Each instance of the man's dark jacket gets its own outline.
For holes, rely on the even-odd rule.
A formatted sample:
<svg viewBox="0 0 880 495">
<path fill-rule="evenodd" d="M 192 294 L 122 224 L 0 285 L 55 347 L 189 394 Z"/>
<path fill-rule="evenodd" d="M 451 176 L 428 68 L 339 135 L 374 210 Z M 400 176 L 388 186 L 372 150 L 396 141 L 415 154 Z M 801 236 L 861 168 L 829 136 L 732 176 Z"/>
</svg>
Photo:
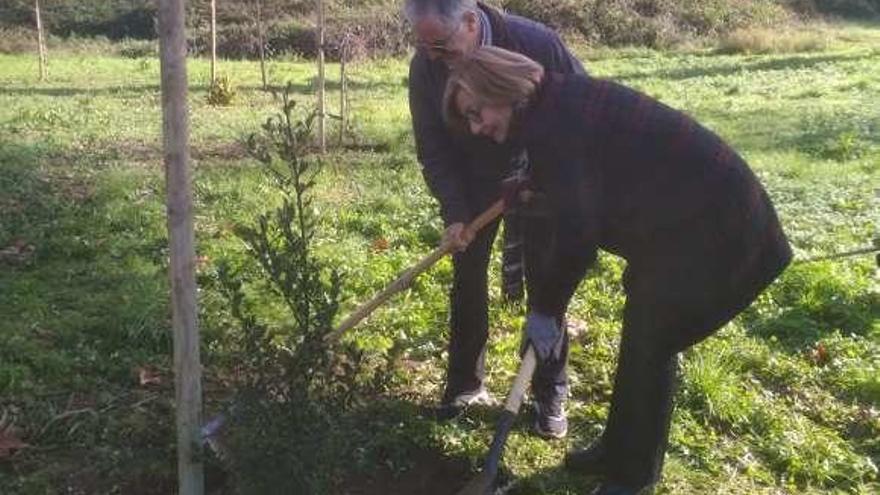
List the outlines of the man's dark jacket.
<svg viewBox="0 0 880 495">
<path fill-rule="evenodd" d="M 484 138 L 454 135 L 443 122 L 442 101 L 449 70 L 442 60 L 431 61 L 423 52 L 417 52 L 411 62 L 409 80 L 409 103 L 412 116 L 418 159 L 422 166 L 423 174 L 432 193 L 439 201 L 443 218 L 446 224 L 469 221 L 481 211 L 471 211 L 487 202 L 487 197 L 474 201 L 472 196 L 481 194 L 480 189 L 497 189 L 499 182 L 508 171 L 510 156 L 510 148 L 495 144 Z M 505 14 L 480 2 L 479 8 L 486 13 L 490 23 L 494 46 L 521 53 L 542 64 L 546 70 L 561 73 L 584 73 L 583 67 L 568 51 L 557 34 L 543 25 L 518 16 Z"/>
<path fill-rule="evenodd" d="M 670 345 L 681 348 L 701 339 L 747 306 L 789 263 L 792 253 L 766 192 L 743 159 L 716 135 L 689 117 L 645 95 L 613 82 L 584 76 L 549 74 L 529 108 L 519 117 L 518 138 L 528 151 L 533 182 L 544 192 L 555 214 L 557 237 L 546 245 L 553 253 L 542 272 L 545 276 L 529 302 L 536 310 L 553 315 L 565 306 L 599 247 L 627 259 L 624 283 L 628 297 L 670 308 L 670 314 L 688 323 L 681 335 L 671 336 Z"/>
</svg>

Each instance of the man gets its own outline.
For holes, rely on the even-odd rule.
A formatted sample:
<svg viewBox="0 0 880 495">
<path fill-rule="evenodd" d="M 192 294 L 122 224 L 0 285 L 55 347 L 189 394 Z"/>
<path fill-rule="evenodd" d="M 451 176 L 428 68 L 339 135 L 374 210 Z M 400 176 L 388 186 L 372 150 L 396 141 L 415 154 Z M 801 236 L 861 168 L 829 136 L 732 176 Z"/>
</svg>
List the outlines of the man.
<svg viewBox="0 0 880 495">
<path fill-rule="evenodd" d="M 451 294 L 449 355 L 446 386 L 438 413 L 441 419 L 456 417 L 467 405 L 491 401 L 484 386 L 486 345 L 488 334 L 487 265 L 499 222 L 494 222 L 471 238 L 466 234 L 465 225 L 500 197 L 502 179 L 524 163 L 524 156 L 512 148 L 483 139 L 454 134 L 445 126 L 442 115 L 442 101 L 450 64 L 481 46 L 496 46 L 521 53 L 539 62 L 549 71 L 564 73 L 584 73 L 581 64 L 572 56 L 556 33 L 542 25 L 524 18 L 506 14 L 474 0 L 406 0 L 405 13 L 415 29 L 417 51 L 410 64 L 409 97 L 418 157 L 428 187 L 438 200 L 446 229 L 444 238 L 456 251 L 453 257 L 454 279 Z M 562 438 L 568 431 L 563 405 L 567 390 L 566 364 L 568 341 L 565 335 L 555 346 L 554 358 L 543 361 L 538 367 L 532 385 L 536 411 L 535 432 L 546 438 Z M 526 259 L 527 278 L 540 266 L 536 260 Z M 561 326 L 563 313 L 555 317 Z"/>
</svg>

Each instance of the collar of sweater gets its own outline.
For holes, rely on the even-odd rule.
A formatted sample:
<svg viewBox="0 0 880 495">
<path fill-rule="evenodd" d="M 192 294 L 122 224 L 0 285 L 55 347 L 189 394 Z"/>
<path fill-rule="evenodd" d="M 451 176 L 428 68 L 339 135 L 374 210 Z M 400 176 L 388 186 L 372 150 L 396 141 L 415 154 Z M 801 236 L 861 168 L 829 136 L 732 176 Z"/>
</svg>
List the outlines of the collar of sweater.
<svg viewBox="0 0 880 495">
<path fill-rule="evenodd" d="M 490 30 L 491 41 L 491 45 L 515 51 L 518 51 L 516 44 L 510 38 L 507 25 L 506 14 L 500 10 L 478 0 L 477 5 L 482 19 L 484 15 Z"/>
<path fill-rule="evenodd" d="M 512 134 L 513 140 L 517 145 L 527 147 L 531 144 L 540 143 L 548 137 L 554 127 L 552 123 L 558 112 L 560 88 L 564 78 L 562 74 L 548 72 L 537 88 L 534 94 L 524 108 L 516 109 L 513 118 L 513 125 Z"/>
<path fill-rule="evenodd" d="M 492 29 L 491 23 L 487 14 L 481 9 L 477 9 L 479 16 L 480 21 L 481 33 L 480 46 L 490 46 L 493 44 Z"/>
</svg>

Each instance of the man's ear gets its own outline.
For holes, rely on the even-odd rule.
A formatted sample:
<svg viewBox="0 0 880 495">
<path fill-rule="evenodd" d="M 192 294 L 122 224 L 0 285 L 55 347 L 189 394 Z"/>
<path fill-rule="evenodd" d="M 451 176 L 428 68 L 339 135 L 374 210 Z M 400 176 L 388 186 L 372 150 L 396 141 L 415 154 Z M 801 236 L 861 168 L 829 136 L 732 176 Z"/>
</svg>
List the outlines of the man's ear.
<svg viewBox="0 0 880 495">
<path fill-rule="evenodd" d="M 479 18 L 477 13 L 473 11 L 464 13 L 462 20 L 464 24 L 467 31 L 473 33 L 477 32 L 479 28 Z"/>
</svg>

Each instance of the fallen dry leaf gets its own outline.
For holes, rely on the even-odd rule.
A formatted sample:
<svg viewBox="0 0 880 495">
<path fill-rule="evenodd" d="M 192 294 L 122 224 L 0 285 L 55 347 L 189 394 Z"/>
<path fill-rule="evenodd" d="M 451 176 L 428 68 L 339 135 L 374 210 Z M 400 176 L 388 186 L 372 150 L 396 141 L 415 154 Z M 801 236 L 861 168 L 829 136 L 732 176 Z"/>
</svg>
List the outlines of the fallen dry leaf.
<svg viewBox="0 0 880 495">
<path fill-rule="evenodd" d="M 389 241 L 383 237 L 379 237 L 374 240 L 371 247 L 373 251 L 380 252 L 387 250 L 389 247 Z"/>
<path fill-rule="evenodd" d="M 585 321 L 574 318 L 566 318 L 566 328 L 571 338 L 576 338 L 586 334 L 588 331 L 587 325 Z"/>
<path fill-rule="evenodd" d="M 21 263 L 27 261 L 35 250 L 34 246 L 21 239 L 17 239 L 9 246 L 0 250 L 0 262 L 8 262 Z"/>
<path fill-rule="evenodd" d="M 824 366 L 829 363 L 830 359 L 831 359 L 830 354 L 827 350 L 823 343 L 818 343 L 811 353 L 811 357 L 813 362 L 818 366 Z"/>
<path fill-rule="evenodd" d="M 14 428 L 11 426 L 4 427 L 0 426 L 0 459 L 8 458 L 16 451 L 29 446 L 22 441 L 15 435 Z"/>
<path fill-rule="evenodd" d="M 154 384 L 156 385 L 161 384 L 162 381 L 158 371 L 151 367 L 140 367 L 138 370 L 139 382 L 141 386 L 145 386 Z"/>
<path fill-rule="evenodd" d="M 206 255 L 200 255 L 196 257 L 196 266 L 197 270 L 202 270 L 210 264 L 210 257 Z"/>
</svg>

